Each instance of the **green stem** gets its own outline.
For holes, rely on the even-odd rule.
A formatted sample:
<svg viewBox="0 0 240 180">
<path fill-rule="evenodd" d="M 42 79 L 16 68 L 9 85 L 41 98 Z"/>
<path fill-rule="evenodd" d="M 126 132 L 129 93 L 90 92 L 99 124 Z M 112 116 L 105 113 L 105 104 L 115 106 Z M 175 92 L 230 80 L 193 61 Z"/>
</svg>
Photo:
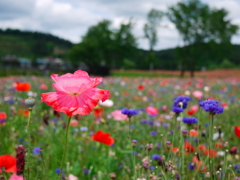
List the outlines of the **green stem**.
<svg viewBox="0 0 240 180">
<path fill-rule="evenodd" d="M 46 169 L 46 165 L 43 157 L 43 154 L 40 150 L 40 154 L 42 161 L 43 166 L 44 168 L 44 178 L 47 179 L 46 177 L 47 177 L 46 171 L 47 173 Z"/>
<path fill-rule="evenodd" d="M 137 179 L 135 178 L 136 174 L 135 161 L 134 148 L 132 143 L 131 130 L 131 117 L 129 117 L 129 133 L 130 145 L 132 152 L 131 154 L 133 166 L 133 170 L 134 174 L 133 175 L 133 179 Z"/>
<path fill-rule="evenodd" d="M 181 120 L 180 123 L 180 146 L 179 146 L 181 149 L 181 161 L 182 159 L 181 166 L 181 172 L 183 178 L 184 176 L 184 148 L 185 150 L 184 145 L 184 141 L 183 136 L 181 130 Z"/>
<path fill-rule="evenodd" d="M 70 116 L 68 120 L 67 127 L 66 128 L 65 141 L 64 145 L 65 143 L 64 150 L 62 160 L 61 166 L 60 167 L 59 180 L 61 180 L 61 179 L 63 172 L 63 167 L 66 162 L 66 153 L 68 145 L 68 135 L 69 127 L 72 116 Z"/>
<path fill-rule="evenodd" d="M 174 138 L 177 131 L 178 124 L 177 121 L 178 115 L 176 114 L 175 122 L 177 123 L 175 123 L 176 125 L 174 128 L 173 134 L 172 137 L 172 142 L 171 140 L 173 147 L 174 145 Z M 180 129 L 180 131 L 181 131 L 181 130 Z"/>
<path fill-rule="evenodd" d="M 212 115 L 212 119 L 211 119 L 211 148 L 213 150 L 213 115 Z M 212 157 L 212 172 L 214 174 L 214 153 Z M 214 176 L 215 177 L 215 176 Z M 215 179 L 215 178 L 214 179 Z"/>
<path fill-rule="evenodd" d="M 149 176 L 145 179 L 149 180 L 148 179 L 150 180 L 150 171 L 149 173 L 150 170 L 148 165 L 147 173 L 147 176 Z M 147 158 L 148 164 L 149 166 L 150 164 L 149 151 L 147 149 L 146 153 L 147 151 Z"/>
<path fill-rule="evenodd" d="M 209 167 L 211 176 L 212 176 L 214 169 L 214 157 L 212 157 L 213 158 L 211 163 L 211 160 L 211 153 L 210 153 L 213 147 L 213 133 L 212 135 L 213 129 L 213 114 L 211 119 L 209 119 L 209 149 L 208 147 L 209 151 L 208 153 L 209 157 L 208 156 L 209 160 Z"/>
<path fill-rule="evenodd" d="M 227 159 L 226 161 L 227 152 L 229 151 L 225 151 L 224 158 L 224 164 L 223 171 L 223 175 L 222 179 L 224 179 L 226 174 L 227 166 Z"/>
<path fill-rule="evenodd" d="M 32 153 L 31 150 L 31 136 L 30 131 L 31 123 L 31 119 L 32 109 L 31 108 L 27 109 L 29 110 L 28 117 L 27 127 L 28 143 L 28 147 L 27 160 L 28 176 L 28 180 L 31 178 L 31 161 L 30 161 Z"/>
</svg>

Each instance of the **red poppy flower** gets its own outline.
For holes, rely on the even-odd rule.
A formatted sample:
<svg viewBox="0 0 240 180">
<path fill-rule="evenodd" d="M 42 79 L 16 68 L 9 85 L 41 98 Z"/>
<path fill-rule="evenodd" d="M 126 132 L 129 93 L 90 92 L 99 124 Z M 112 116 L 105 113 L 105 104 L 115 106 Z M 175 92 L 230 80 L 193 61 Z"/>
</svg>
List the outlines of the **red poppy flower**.
<svg viewBox="0 0 240 180">
<path fill-rule="evenodd" d="M 23 116 L 27 117 L 29 112 L 28 110 L 19 110 L 19 114 Z"/>
<path fill-rule="evenodd" d="M 15 88 L 19 91 L 29 91 L 31 89 L 31 85 L 30 84 L 25 82 L 21 83 L 17 82 L 15 86 Z"/>
<path fill-rule="evenodd" d="M 138 88 L 140 90 L 144 90 L 144 86 L 143 85 L 139 85 Z"/>
<path fill-rule="evenodd" d="M 205 155 L 210 157 L 211 158 L 216 156 L 217 155 L 217 151 L 210 149 L 211 150 L 207 149 L 203 151 L 205 152 L 204 153 Z"/>
<path fill-rule="evenodd" d="M 7 116 L 5 112 L 0 112 L 0 120 L 6 120 L 7 118 Z"/>
<path fill-rule="evenodd" d="M 197 147 L 202 151 L 204 151 L 206 148 L 206 146 L 202 144 Z"/>
<path fill-rule="evenodd" d="M 194 115 L 195 111 L 194 110 L 190 110 L 186 112 L 188 113 L 187 114 L 191 116 Z"/>
<path fill-rule="evenodd" d="M 222 148 L 223 147 L 223 143 L 221 142 L 217 142 L 215 145 L 216 148 Z"/>
<path fill-rule="evenodd" d="M 234 131 L 235 131 L 235 135 L 239 138 L 240 138 L 240 126 L 235 126 Z"/>
<path fill-rule="evenodd" d="M 192 144 L 187 141 L 184 142 L 184 147 L 187 152 L 194 152 L 194 147 L 191 145 Z"/>
<path fill-rule="evenodd" d="M 195 137 L 198 136 L 198 131 L 193 129 L 191 131 L 190 129 L 189 136 Z"/>
<path fill-rule="evenodd" d="M 2 169 L 3 167 L 5 168 L 5 172 L 16 172 L 16 158 L 14 156 L 8 155 L 4 155 L 0 156 L 0 173 L 2 173 Z"/>
<path fill-rule="evenodd" d="M 220 105 L 224 108 L 228 107 L 228 104 L 227 103 L 223 103 Z"/>
<path fill-rule="evenodd" d="M 98 117 L 101 117 L 104 110 L 103 108 L 95 108 L 94 111 L 94 115 Z"/>
<path fill-rule="evenodd" d="M 168 82 L 170 80 L 167 79 L 163 80 L 160 84 L 160 86 L 165 86 Z"/>
<path fill-rule="evenodd" d="M 0 124 L 5 124 L 7 117 L 6 113 L 4 112 L 0 112 Z"/>
<path fill-rule="evenodd" d="M 103 131 L 99 130 L 100 131 L 96 131 L 98 132 L 92 136 L 92 139 L 99 142 L 103 143 L 109 146 L 113 144 L 114 144 L 114 140 L 111 136 L 110 138 L 110 133 L 104 133 Z"/>
</svg>

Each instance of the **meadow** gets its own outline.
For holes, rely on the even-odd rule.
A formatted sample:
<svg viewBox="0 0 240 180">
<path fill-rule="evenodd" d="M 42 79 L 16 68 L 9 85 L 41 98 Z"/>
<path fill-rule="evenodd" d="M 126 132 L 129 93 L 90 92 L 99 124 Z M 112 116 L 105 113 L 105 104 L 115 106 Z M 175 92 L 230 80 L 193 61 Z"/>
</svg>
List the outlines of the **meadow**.
<svg viewBox="0 0 240 180">
<path fill-rule="evenodd" d="M 0 156 L 7 155 L 16 156 L 16 149 L 21 145 L 26 148 L 26 160 L 24 172 L 14 178 L 19 180 L 23 177 L 29 180 L 54 180 L 59 179 L 78 180 L 127 180 L 190 179 L 237 179 L 240 174 L 239 144 L 240 132 L 240 110 L 240 75 L 239 71 L 234 72 L 221 70 L 217 73 L 207 73 L 203 76 L 199 74 L 196 78 L 158 77 L 104 77 L 98 88 L 111 91 L 109 99 L 102 103 L 101 102 L 87 115 L 72 115 L 68 135 L 68 147 L 66 151 L 66 163 L 61 164 L 64 152 L 66 133 L 69 118 L 66 113 L 55 111 L 52 107 L 41 101 L 41 93 L 53 92 L 57 91 L 52 87 L 53 80 L 49 77 L 33 76 L 9 76 L 0 78 Z M 218 101 L 224 112 L 212 114 L 205 111 L 203 107 L 199 107 L 199 102 L 212 98 Z M 172 112 L 175 97 L 190 97 L 187 107 L 180 113 Z M 25 101 L 29 96 L 37 100 L 30 113 Z M 13 180 L 16 172 L 0 173 L 0 177 Z M 181 120 L 185 117 L 194 117 L 199 120 L 195 123 L 185 123 Z M 136 115 L 125 115 L 121 112 L 124 108 L 136 110 Z M 18 89 L 16 84 L 25 82 L 30 85 L 30 89 Z M 100 137 L 94 138 L 99 131 L 110 134 L 104 134 Z M 5 167 L 2 160 L 0 168 Z M 30 126 L 27 125 L 30 119 Z"/>
</svg>

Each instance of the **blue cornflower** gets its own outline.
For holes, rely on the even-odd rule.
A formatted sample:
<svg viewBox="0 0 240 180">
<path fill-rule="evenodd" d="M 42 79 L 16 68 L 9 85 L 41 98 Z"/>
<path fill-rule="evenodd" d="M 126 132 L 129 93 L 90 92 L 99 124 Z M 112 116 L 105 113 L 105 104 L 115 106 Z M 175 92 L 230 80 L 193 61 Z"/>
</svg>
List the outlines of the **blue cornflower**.
<svg viewBox="0 0 240 180">
<path fill-rule="evenodd" d="M 219 102 L 215 100 L 209 99 L 211 100 L 207 100 L 199 102 L 199 106 L 203 108 L 204 110 L 204 111 L 208 112 L 212 115 L 214 115 L 218 113 L 219 114 L 223 113 L 224 109 L 222 106 L 219 106 Z"/>
<path fill-rule="evenodd" d="M 186 109 L 188 105 L 188 101 L 192 100 L 191 99 L 190 97 L 186 96 L 177 96 L 174 100 L 173 107 L 181 107 L 182 109 Z"/>
<path fill-rule="evenodd" d="M 138 110 L 136 109 L 129 109 L 125 108 L 123 109 L 122 110 L 122 114 L 124 114 L 128 116 L 130 118 L 132 117 L 130 116 L 137 115 L 138 114 Z"/>
<path fill-rule="evenodd" d="M 135 125 L 131 125 L 130 128 L 131 129 L 135 129 Z"/>
<path fill-rule="evenodd" d="M 62 169 L 59 168 L 55 169 L 55 173 L 60 174 L 61 170 Z M 63 168 L 62 171 L 64 172 Z"/>
<path fill-rule="evenodd" d="M 238 173 L 240 173 L 240 168 L 239 164 L 235 164 L 234 166 L 234 170 Z"/>
<path fill-rule="evenodd" d="M 0 119 L 0 123 L 5 123 L 6 121 L 6 119 Z"/>
<path fill-rule="evenodd" d="M 153 131 L 152 132 L 151 130 L 150 135 L 155 136 L 157 135 L 157 131 L 155 130 Z"/>
<path fill-rule="evenodd" d="M 174 107 L 176 106 L 172 107 L 172 111 L 178 114 L 184 111 L 182 108 L 178 107 Z"/>
<path fill-rule="evenodd" d="M 169 123 L 164 123 L 163 126 L 164 128 L 168 128 L 169 127 Z"/>
<path fill-rule="evenodd" d="M 20 143 L 21 143 L 25 140 L 23 138 L 19 138 L 18 141 Z"/>
<path fill-rule="evenodd" d="M 81 128 L 80 126 L 80 131 L 88 131 L 88 127 L 82 126 Z"/>
<path fill-rule="evenodd" d="M 152 155 L 152 159 L 154 160 L 158 160 L 162 157 L 161 156 L 157 154 L 153 154 L 155 155 Z"/>
<path fill-rule="evenodd" d="M 35 155 L 39 155 L 41 151 L 41 148 L 39 147 L 35 147 L 32 151 L 33 154 Z"/>
<path fill-rule="evenodd" d="M 87 175 L 89 172 L 89 170 L 85 168 L 84 167 L 83 173 Z"/>
<path fill-rule="evenodd" d="M 198 122 L 198 119 L 194 117 L 184 117 L 182 120 L 182 122 L 187 124 L 190 125 L 194 124 Z"/>
<path fill-rule="evenodd" d="M 194 170 L 195 168 L 195 166 L 193 162 L 190 162 L 188 165 L 189 170 Z"/>
<path fill-rule="evenodd" d="M 144 119 L 140 121 L 140 124 L 145 124 L 149 121 L 145 119 Z"/>
<path fill-rule="evenodd" d="M 154 166 L 149 166 L 150 171 L 151 170 L 154 170 L 155 169 Z"/>
</svg>

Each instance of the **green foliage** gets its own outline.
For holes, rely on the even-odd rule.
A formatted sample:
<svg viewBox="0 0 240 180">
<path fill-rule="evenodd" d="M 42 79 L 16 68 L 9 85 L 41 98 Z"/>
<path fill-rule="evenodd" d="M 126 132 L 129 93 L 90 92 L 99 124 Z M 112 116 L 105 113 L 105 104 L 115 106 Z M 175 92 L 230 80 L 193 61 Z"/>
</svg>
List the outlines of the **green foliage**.
<svg viewBox="0 0 240 180">
<path fill-rule="evenodd" d="M 240 162 L 233 153 L 226 153 L 234 146 L 238 147 L 239 143 L 239 138 L 234 135 L 234 125 L 239 126 L 239 107 L 240 91 L 239 84 L 233 83 L 231 79 L 216 79 L 208 78 L 187 80 L 181 80 L 177 78 L 143 78 L 141 72 L 135 74 L 135 78 L 106 78 L 100 88 L 108 89 L 111 93 L 111 99 L 115 104 L 111 107 L 97 106 L 102 108 L 104 113 L 100 117 L 96 117 L 93 113 L 79 117 L 73 117 L 78 120 L 78 125 L 70 127 L 69 136 L 69 143 L 67 153 L 67 162 L 63 167 L 66 178 L 70 173 L 82 180 L 110 180 L 109 173 L 115 172 L 118 180 L 131 180 L 134 173 L 134 164 L 132 160 L 135 156 L 135 165 L 140 167 L 136 169 L 135 179 L 146 178 L 151 172 L 155 175 L 162 173 L 167 177 L 161 179 L 176 179 L 175 175 L 181 173 L 180 167 L 184 167 L 184 172 L 180 177 L 187 180 L 192 178 L 203 179 L 200 175 L 206 175 L 206 172 L 200 172 L 196 162 L 194 170 L 188 170 L 188 164 L 193 162 L 193 158 L 197 155 L 201 161 L 201 168 L 208 167 L 209 158 L 206 155 L 205 151 L 198 148 L 199 145 L 206 145 L 206 151 L 209 147 L 209 127 L 213 128 L 214 134 L 220 132 L 225 135 L 213 140 L 214 144 L 228 142 L 221 149 L 214 146 L 213 149 L 219 152 L 224 151 L 226 156 L 217 155 L 214 159 L 215 167 L 222 166 L 222 172 L 228 177 L 239 176 L 234 166 Z M 7 115 L 6 124 L 2 123 L 0 127 L 0 155 L 8 154 L 13 156 L 17 155 L 15 149 L 17 145 L 21 144 L 27 147 L 28 141 L 26 137 L 26 131 L 27 117 L 21 114 L 20 110 L 24 111 L 26 108 L 23 104 L 23 100 L 28 97 L 27 92 L 12 91 L 12 84 L 16 81 L 27 82 L 31 84 L 31 92 L 36 95 L 36 103 L 33 109 L 31 119 L 31 129 L 32 147 L 41 147 L 41 154 L 32 155 L 32 163 L 31 172 L 33 179 L 48 180 L 57 179 L 58 174 L 54 172 L 60 165 L 64 146 L 63 141 L 68 117 L 62 112 L 58 118 L 53 112 L 53 108 L 40 101 L 41 93 L 52 92 L 56 90 L 52 87 L 53 81 L 48 78 L 39 78 L 35 76 L 14 76 L 16 77 L 2 78 L 2 90 L 1 92 L 3 99 L 0 103 L 1 112 L 5 112 Z M 193 126 L 185 126 L 188 131 L 197 128 L 198 136 L 196 137 L 188 136 L 187 140 L 194 148 L 194 152 L 182 152 L 183 143 L 179 142 L 182 136 L 181 127 L 184 127 L 181 122 L 176 120 L 171 109 L 173 103 L 173 99 L 180 94 L 184 94 L 188 91 L 191 92 L 195 91 L 199 83 L 210 88 L 210 91 L 202 91 L 209 96 L 218 100 L 222 103 L 228 103 L 224 113 L 214 115 L 214 126 L 209 126 L 211 119 L 210 114 L 200 109 L 193 116 L 198 118 L 199 123 Z M 123 107 L 140 109 L 141 114 L 131 117 L 131 121 L 124 120 L 120 121 L 115 121 L 113 116 L 110 116 L 113 111 L 122 109 Z M 107 146 L 91 139 L 91 135 L 99 130 L 109 133 L 115 140 L 114 146 Z M 155 153 L 165 158 L 163 162 L 166 163 L 171 161 L 174 168 L 174 172 L 158 160 L 153 160 L 152 157 Z M 179 116 L 184 117 L 189 117 L 188 112 L 192 106 L 198 104 L 198 99 L 194 98 L 191 93 L 191 99 L 187 109 Z M 158 116 L 149 116 L 144 110 L 151 105 L 159 110 Z M 178 147 L 180 151 L 176 153 L 167 150 L 166 143 L 168 140 L 172 141 L 173 147 Z M 143 167 L 143 160 L 149 157 L 149 166 L 156 167 L 148 173 Z M 144 147 L 152 142 L 153 146 L 152 150 L 147 152 Z M 47 84 L 48 90 L 43 90 L 38 87 L 42 83 Z M 132 148 L 131 140 L 137 139 L 136 147 Z M 141 91 L 136 88 L 143 83 L 145 89 Z M 24 175 L 27 180 L 28 171 L 25 165 L 25 171 Z M 90 170 L 85 174 L 84 169 Z M 13 173 L 6 173 L 8 177 Z M 129 131 L 129 124 L 132 128 Z M 176 88 L 184 86 L 186 88 Z M 164 105 L 168 109 L 163 109 Z M 14 102 L 9 103 L 10 99 Z M 217 167 L 214 172 L 216 175 Z M 131 132 L 131 138 L 128 136 Z M 31 150 L 27 152 L 32 154 Z M 161 84 L 166 81 L 165 85 Z M 184 162 L 180 160 L 184 158 Z M 222 129 L 215 128 L 215 126 Z"/>
<path fill-rule="evenodd" d="M 13 29 L 0 30 L 0 56 L 10 55 L 9 54 L 27 58 L 34 58 L 54 55 L 63 56 L 64 56 L 64 54 L 68 49 L 72 47 L 72 43 L 71 42 L 52 35 L 50 34 L 42 33 L 38 32 L 24 31 Z M 55 52 L 55 48 L 61 49 L 62 51 L 61 53 L 57 52 Z"/>
<path fill-rule="evenodd" d="M 121 24 L 118 30 L 110 28 L 111 22 L 107 20 L 103 20 L 96 25 L 89 28 L 88 32 L 83 37 L 81 42 L 73 47 L 69 53 L 69 56 L 73 63 L 84 62 L 89 65 L 99 65 L 97 66 L 103 65 L 114 68 L 119 68 L 125 58 L 130 59 L 135 56 L 135 50 L 137 45 L 135 36 L 132 33 L 133 24 L 130 20 L 127 24 Z"/>
<path fill-rule="evenodd" d="M 238 67 L 236 65 L 227 59 L 225 59 L 221 62 L 220 67 L 220 68 L 227 69 L 232 69 Z"/>
<path fill-rule="evenodd" d="M 210 9 L 208 5 L 203 3 L 199 0 L 188 0 L 179 2 L 174 6 L 170 7 L 168 15 L 170 20 L 175 24 L 184 41 L 187 46 L 183 48 L 182 52 L 177 51 L 180 56 L 177 55 L 182 68 L 191 69 L 192 75 L 197 67 L 203 62 L 202 60 L 210 59 L 215 62 L 215 64 L 219 63 L 225 58 L 231 56 L 232 48 L 233 47 L 230 42 L 232 36 L 237 33 L 238 26 L 232 24 L 230 20 L 227 19 L 228 12 L 223 9 Z"/>
<path fill-rule="evenodd" d="M 147 38 L 149 42 L 150 47 L 150 51 L 152 51 L 154 47 L 157 43 L 158 39 L 157 34 L 157 28 L 158 28 L 160 24 L 160 20 L 161 20 L 164 14 L 162 11 L 154 9 L 151 9 L 149 13 L 147 15 L 147 22 L 144 26 L 144 32 L 145 38 Z"/>
</svg>

